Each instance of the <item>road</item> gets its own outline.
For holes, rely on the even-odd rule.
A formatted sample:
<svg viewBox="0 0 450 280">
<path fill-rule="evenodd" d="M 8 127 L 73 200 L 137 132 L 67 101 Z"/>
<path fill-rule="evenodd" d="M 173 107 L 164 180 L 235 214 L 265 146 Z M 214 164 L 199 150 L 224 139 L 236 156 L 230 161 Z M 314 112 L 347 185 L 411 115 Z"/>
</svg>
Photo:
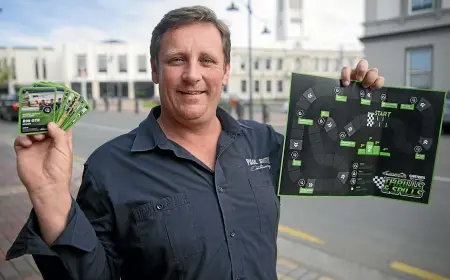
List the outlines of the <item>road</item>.
<svg viewBox="0 0 450 280">
<path fill-rule="evenodd" d="M 450 205 L 447 201 L 450 197 L 450 135 L 442 135 L 440 142 L 440 146 L 431 201 L 429 205 L 418 205 L 384 199 L 368 198 L 282 198 L 281 223 L 285 232 L 295 236 L 300 242 L 334 256 L 359 263 L 403 279 L 450 279 Z M 74 154 L 82 160 L 87 158 L 98 146 L 111 139 L 134 128 L 145 118 L 145 114 L 140 115 L 92 112 L 76 125 L 74 132 Z M 0 136 L 14 136 L 16 132 L 16 123 L 0 122 Z M 276 131 L 284 133 L 284 126 L 275 126 Z M 326 264 L 319 264 L 326 269 Z"/>
</svg>

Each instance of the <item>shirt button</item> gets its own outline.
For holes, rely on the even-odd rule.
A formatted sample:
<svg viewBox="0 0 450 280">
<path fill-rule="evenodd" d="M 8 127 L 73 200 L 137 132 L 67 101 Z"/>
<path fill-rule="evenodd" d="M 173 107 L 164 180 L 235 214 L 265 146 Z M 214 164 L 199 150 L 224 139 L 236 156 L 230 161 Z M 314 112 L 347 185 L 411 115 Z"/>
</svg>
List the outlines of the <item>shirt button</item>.
<svg viewBox="0 0 450 280">
<path fill-rule="evenodd" d="M 219 187 L 218 190 L 219 192 L 223 192 L 225 190 L 221 187 Z"/>
<path fill-rule="evenodd" d="M 246 278 L 244 277 L 239 277 L 238 280 L 246 280 Z"/>
<path fill-rule="evenodd" d="M 155 207 L 159 210 L 161 210 L 163 207 L 163 205 L 161 204 L 159 204 Z"/>
<path fill-rule="evenodd" d="M 231 237 L 234 237 L 236 234 L 233 230 L 230 234 Z"/>
</svg>

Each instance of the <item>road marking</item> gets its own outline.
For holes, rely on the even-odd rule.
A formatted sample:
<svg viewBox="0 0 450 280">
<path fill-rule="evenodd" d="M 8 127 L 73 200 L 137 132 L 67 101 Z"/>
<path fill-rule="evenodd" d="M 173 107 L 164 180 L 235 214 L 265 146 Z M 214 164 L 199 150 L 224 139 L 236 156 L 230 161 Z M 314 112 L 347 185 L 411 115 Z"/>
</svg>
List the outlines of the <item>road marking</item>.
<svg viewBox="0 0 450 280">
<path fill-rule="evenodd" d="M 292 270 L 298 267 L 299 265 L 287 259 L 280 257 L 277 260 L 277 265 L 279 265 L 283 266 Z"/>
<path fill-rule="evenodd" d="M 81 127 L 94 128 L 104 130 L 117 132 L 122 133 L 127 133 L 131 131 L 133 129 L 128 129 L 111 126 L 108 126 L 96 124 L 89 124 L 81 122 L 79 122 L 78 124 L 77 122 L 77 127 Z"/>
<path fill-rule="evenodd" d="M 450 183 L 450 178 L 448 177 L 434 176 L 434 180 L 443 182 Z"/>
<path fill-rule="evenodd" d="M 289 276 L 285 275 L 281 273 L 277 273 L 277 279 L 282 280 L 294 280 L 296 279 Z"/>
<path fill-rule="evenodd" d="M 81 161 L 85 162 L 87 160 L 83 158 L 78 156 L 74 153 L 73 154 L 73 160 L 77 161 Z"/>
<path fill-rule="evenodd" d="M 28 192 L 24 186 L 11 186 L 9 187 L 2 187 L 0 190 L 0 197 L 6 196 L 10 196 L 16 194 L 20 194 Z"/>
<path fill-rule="evenodd" d="M 450 278 L 446 278 L 437 274 L 408 265 L 397 261 L 393 261 L 390 266 L 392 267 L 390 268 L 412 275 L 423 279 L 432 280 L 450 280 Z"/>
<path fill-rule="evenodd" d="M 279 225 L 279 232 L 285 233 L 294 237 L 306 240 L 313 243 L 321 244 L 321 245 L 325 244 L 325 241 L 319 238 L 306 233 L 301 231 L 295 230 L 287 226 Z"/>
</svg>

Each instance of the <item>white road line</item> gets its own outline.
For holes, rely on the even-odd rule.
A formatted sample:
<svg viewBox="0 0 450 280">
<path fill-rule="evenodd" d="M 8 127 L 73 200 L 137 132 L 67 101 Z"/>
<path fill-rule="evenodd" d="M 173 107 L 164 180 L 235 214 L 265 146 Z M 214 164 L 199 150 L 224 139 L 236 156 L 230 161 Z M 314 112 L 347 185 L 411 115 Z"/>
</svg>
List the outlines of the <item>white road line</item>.
<svg viewBox="0 0 450 280">
<path fill-rule="evenodd" d="M 132 130 L 133 129 L 128 129 L 111 126 L 100 125 L 96 124 L 91 124 L 80 122 L 76 124 L 76 126 L 81 127 L 93 128 L 103 130 L 112 131 L 122 133 L 126 133 Z"/>
<path fill-rule="evenodd" d="M 434 179 L 434 180 L 442 182 L 450 183 L 450 178 L 448 177 L 435 176 Z"/>
</svg>

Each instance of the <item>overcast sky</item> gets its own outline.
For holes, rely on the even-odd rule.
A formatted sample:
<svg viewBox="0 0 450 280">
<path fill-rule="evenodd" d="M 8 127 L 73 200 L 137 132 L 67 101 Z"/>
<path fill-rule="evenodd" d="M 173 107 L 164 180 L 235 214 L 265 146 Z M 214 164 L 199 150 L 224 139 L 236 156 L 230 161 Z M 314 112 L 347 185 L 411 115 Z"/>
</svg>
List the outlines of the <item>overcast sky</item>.
<svg viewBox="0 0 450 280">
<path fill-rule="evenodd" d="M 152 30 L 163 15 L 169 10 L 177 7 L 198 4 L 210 7 L 223 19 L 230 25 L 232 36 L 232 45 L 237 46 L 247 46 L 247 14 L 245 8 L 246 0 L 235 0 L 236 4 L 242 8 L 240 12 L 230 13 L 225 8 L 232 2 L 228 0 L 78 0 L 8 0 L 0 2 L 0 7 L 3 11 L 0 15 L 0 46 L 56 46 L 62 43 L 80 41 L 97 41 L 107 39 L 119 39 L 127 41 L 149 43 Z M 306 44 L 306 48 L 336 48 L 343 43 L 348 49 L 361 48 L 358 38 L 362 35 L 363 30 L 361 25 L 364 18 L 364 0 L 304 0 L 304 8 Z M 275 0 L 252 0 L 255 17 L 253 21 L 253 46 L 269 46 L 274 43 L 275 17 Z M 268 35 L 261 35 L 260 32 L 266 23 L 272 33 Z"/>
</svg>

